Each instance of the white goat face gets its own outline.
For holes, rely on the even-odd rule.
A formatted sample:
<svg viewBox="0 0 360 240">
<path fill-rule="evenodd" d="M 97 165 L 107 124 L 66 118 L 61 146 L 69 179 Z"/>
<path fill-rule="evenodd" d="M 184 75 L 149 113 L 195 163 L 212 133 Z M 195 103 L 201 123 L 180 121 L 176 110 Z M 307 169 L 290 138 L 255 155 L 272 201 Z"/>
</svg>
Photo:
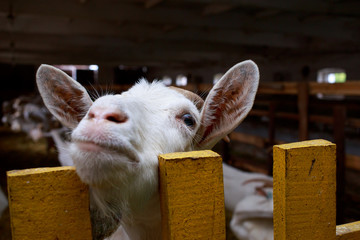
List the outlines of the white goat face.
<svg viewBox="0 0 360 240">
<path fill-rule="evenodd" d="M 53 115 L 59 119 L 64 125 L 73 129 L 70 151 L 79 175 L 84 182 L 94 185 L 112 182 L 116 180 L 125 181 L 138 174 L 145 174 L 141 169 L 148 169 L 146 173 L 153 172 L 149 175 L 156 176 L 157 166 L 157 155 L 164 153 L 197 149 L 210 149 L 221 139 L 233 130 L 245 117 L 252 107 L 258 85 L 259 73 L 256 64 L 251 61 L 245 61 L 232 67 L 213 88 L 200 109 L 199 97 L 187 91 L 168 88 L 160 83 L 147 83 L 144 79 L 122 95 L 110 95 L 99 98 L 93 103 L 85 89 L 81 85 L 61 71 L 48 65 L 42 65 L 37 72 L 37 84 L 45 104 Z"/>
<path fill-rule="evenodd" d="M 106 177 L 113 176 L 120 177 L 119 172 L 133 172 L 139 164 L 149 169 L 157 169 L 157 156 L 162 153 L 191 150 L 193 140 L 200 124 L 200 112 L 191 101 L 176 91 L 166 87 L 160 83 L 147 83 L 144 79 L 128 91 L 120 95 L 109 95 L 101 97 L 92 104 L 85 116 L 73 131 L 72 135 L 71 154 L 78 172 L 84 182 L 91 184 L 98 184 L 104 181 Z"/>
</svg>

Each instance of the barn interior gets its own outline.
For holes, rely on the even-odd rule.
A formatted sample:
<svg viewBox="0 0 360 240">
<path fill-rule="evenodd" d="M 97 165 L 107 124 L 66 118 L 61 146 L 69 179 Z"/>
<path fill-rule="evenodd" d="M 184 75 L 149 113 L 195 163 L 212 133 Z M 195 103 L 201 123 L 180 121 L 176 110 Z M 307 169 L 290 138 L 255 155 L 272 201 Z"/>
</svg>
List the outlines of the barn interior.
<svg viewBox="0 0 360 240">
<path fill-rule="evenodd" d="M 0 4 L 0 74 L 1 88 L 0 101 L 2 105 L 0 133 L 0 180 L 2 191 L 6 193 L 6 170 L 53 166 L 59 166 L 57 151 L 52 139 L 47 133 L 53 128 L 61 128 L 55 120 L 45 127 L 39 124 L 42 120 L 37 119 L 35 124 L 24 126 L 23 121 L 14 126 L 14 118 L 6 118 L 15 112 L 15 107 L 35 100 L 39 94 L 36 89 L 35 74 L 40 64 L 49 64 L 60 68 L 86 87 L 89 92 L 100 95 L 109 92 L 119 93 L 126 90 L 141 78 L 163 81 L 167 85 L 178 86 L 204 96 L 229 68 L 240 62 L 251 58 L 260 68 L 260 84 L 253 108 L 244 122 L 229 135 L 230 143 L 221 142 L 214 149 L 222 155 L 224 162 L 242 170 L 272 175 L 272 145 L 314 139 L 325 139 L 337 144 L 337 224 L 360 220 L 360 80 L 360 2 L 355 0 L 298 0 L 294 1 L 278 0 L 269 1 L 263 0 L 125 0 L 121 1 L 103 0 L 66 0 L 62 1 L 26 0 L 2 0 Z M 8 209 L 5 209 L 0 220 L 0 239 L 11 239 Z M 227 239 L 237 239 L 230 232 Z M 36 135 L 34 129 L 40 130 Z"/>
</svg>

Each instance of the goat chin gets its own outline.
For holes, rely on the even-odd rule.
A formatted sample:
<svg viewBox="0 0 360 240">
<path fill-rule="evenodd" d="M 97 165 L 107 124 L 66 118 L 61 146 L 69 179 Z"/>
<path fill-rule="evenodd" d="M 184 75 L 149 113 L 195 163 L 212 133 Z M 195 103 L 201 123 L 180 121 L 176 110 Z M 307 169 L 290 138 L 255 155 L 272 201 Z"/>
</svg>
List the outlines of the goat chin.
<svg viewBox="0 0 360 240">
<path fill-rule="evenodd" d="M 91 150 L 86 151 L 82 148 L 89 148 L 89 146 L 80 146 L 74 143 L 70 144 L 70 153 L 75 165 L 77 173 L 83 182 L 92 186 L 105 185 L 110 183 L 115 180 L 114 178 L 120 182 L 125 182 L 127 177 L 133 172 L 137 164 L 135 160 L 131 158 L 125 153 L 121 153 L 114 150 L 105 149 L 98 146 L 94 147 L 97 149 L 95 151 L 93 145 Z"/>
</svg>

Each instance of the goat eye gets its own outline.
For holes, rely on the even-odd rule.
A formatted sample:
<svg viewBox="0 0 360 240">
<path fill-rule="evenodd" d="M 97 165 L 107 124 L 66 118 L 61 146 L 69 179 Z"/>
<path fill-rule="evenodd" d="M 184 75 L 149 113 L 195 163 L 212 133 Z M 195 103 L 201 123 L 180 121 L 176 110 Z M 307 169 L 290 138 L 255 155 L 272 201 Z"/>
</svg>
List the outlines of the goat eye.
<svg viewBox="0 0 360 240">
<path fill-rule="evenodd" d="M 184 114 L 182 117 L 182 119 L 187 126 L 192 127 L 195 125 L 195 121 L 192 115 L 190 114 Z"/>
</svg>

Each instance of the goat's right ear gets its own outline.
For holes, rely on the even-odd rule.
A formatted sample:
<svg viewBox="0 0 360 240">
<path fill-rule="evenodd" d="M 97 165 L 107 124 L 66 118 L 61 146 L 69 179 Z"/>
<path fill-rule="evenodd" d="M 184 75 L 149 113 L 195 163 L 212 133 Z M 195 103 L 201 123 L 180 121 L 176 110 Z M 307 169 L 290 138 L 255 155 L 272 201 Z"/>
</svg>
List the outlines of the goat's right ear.
<svg viewBox="0 0 360 240">
<path fill-rule="evenodd" d="M 41 65 L 38 70 L 36 76 L 36 80 L 39 91 L 46 106 L 53 115 L 64 125 L 72 129 L 74 129 L 85 115 L 92 104 L 92 101 L 85 88 L 62 71 L 54 67 L 47 65 Z"/>
<path fill-rule="evenodd" d="M 198 137 L 197 141 L 196 149 L 210 149 L 221 139 L 225 137 L 239 125 L 249 112 L 253 105 L 259 82 L 259 71 L 257 66 L 252 60 L 247 60 L 236 65 L 229 70 L 215 85 L 209 93 L 205 101 L 201 114 L 201 125 L 197 133 Z"/>
</svg>

